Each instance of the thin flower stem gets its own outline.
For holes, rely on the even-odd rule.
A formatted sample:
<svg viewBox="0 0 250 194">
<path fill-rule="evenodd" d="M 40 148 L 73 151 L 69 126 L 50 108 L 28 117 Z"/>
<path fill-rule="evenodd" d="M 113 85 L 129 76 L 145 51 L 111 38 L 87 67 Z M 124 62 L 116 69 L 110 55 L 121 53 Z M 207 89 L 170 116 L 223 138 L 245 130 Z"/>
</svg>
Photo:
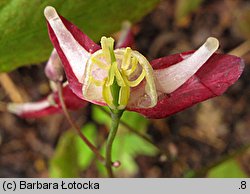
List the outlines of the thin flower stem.
<svg viewBox="0 0 250 194">
<path fill-rule="evenodd" d="M 108 175 L 110 178 L 114 178 L 114 175 L 112 169 L 112 148 L 113 142 L 115 138 L 118 128 L 121 116 L 122 116 L 123 111 L 113 112 L 111 110 L 111 117 L 112 121 L 110 130 L 107 141 L 106 148 L 106 167 Z"/>
<path fill-rule="evenodd" d="M 105 162 L 105 158 L 100 154 L 98 150 L 84 135 L 81 131 L 81 130 L 75 122 L 74 122 L 67 109 L 63 98 L 62 88 L 62 84 L 59 82 L 57 82 L 57 86 L 59 97 L 59 98 L 64 114 L 66 118 L 70 124 L 77 132 L 80 137 L 86 144 L 95 154 L 98 159 L 99 160 L 103 163 Z"/>
<path fill-rule="evenodd" d="M 162 148 L 153 142 L 150 138 L 143 134 L 139 132 L 133 128 L 123 121 L 121 119 L 120 124 L 122 125 L 128 130 L 133 133 L 135 134 L 146 141 L 152 145 L 157 148 L 160 153 L 165 155 L 168 156 L 168 152 L 167 154 L 163 149 L 162 151 Z M 102 107 L 100 106 L 97 107 L 107 115 L 110 116 L 109 112 Z"/>
</svg>

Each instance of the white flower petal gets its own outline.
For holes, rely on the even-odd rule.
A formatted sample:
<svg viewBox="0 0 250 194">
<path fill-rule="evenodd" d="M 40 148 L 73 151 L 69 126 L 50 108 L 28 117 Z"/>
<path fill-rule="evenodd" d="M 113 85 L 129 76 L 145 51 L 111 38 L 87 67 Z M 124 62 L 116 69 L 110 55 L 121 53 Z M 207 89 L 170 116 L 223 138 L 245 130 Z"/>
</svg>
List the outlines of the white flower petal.
<svg viewBox="0 0 250 194">
<path fill-rule="evenodd" d="M 12 103 L 8 104 L 7 108 L 9 112 L 13 113 L 17 115 L 21 115 L 30 112 L 34 112 L 39 111 L 43 109 L 45 109 L 51 106 L 51 102 L 50 104 L 49 100 L 42 100 L 44 101 L 36 102 L 20 103 Z"/>
<path fill-rule="evenodd" d="M 165 69 L 161 69 L 157 70 L 154 71 L 155 80 L 157 91 L 161 93 L 170 93 L 174 91 L 180 87 L 182 85 L 199 70 L 202 66 L 212 55 L 218 48 L 219 47 L 219 43 L 217 39 L 212 37 L 211 37 L 207 39 L 207 40 L 201 47 L 190 56 L 182 61 L 176 64 Z"/>
<path fill-rule="evenodd" d="M 85 64 L 86 64 L 89 57 L 90 57 L 90 53 L 85 50 L 75 39 L 71 33 L 69 32 L 65 26 L 54 8 L 50 6 L 49 6 L 45 8 L 44 13 L 45 16 L 50 25 L 54 32 L 59 42 L 59 44 L 63 52 L 71 66 L 71 67 L 79 82 L 81 82 L 81 80 L 85 70 Z"/>
</svg>

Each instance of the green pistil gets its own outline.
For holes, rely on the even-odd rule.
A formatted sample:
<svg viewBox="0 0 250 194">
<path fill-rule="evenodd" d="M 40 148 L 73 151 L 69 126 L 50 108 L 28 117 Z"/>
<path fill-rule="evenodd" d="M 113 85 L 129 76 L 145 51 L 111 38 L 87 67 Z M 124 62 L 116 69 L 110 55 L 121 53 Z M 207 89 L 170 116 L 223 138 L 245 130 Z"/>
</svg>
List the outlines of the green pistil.
<svg viewBox="0 0 250 194">
<path fill-rule="evenodd" d="M 113 103 L 116 108 L 119 106 L 119 92 L 121 87 L 118 84 L 116 80 L 116 77 L 114 77 L 114 79 L 113 83 L 110 87 L 111 92 L 113 99 Z M 113 66 L 116 61 L 116 59 L 113 48 L 109 48 L 111 60 L 111 66 Z"/>
</svg>

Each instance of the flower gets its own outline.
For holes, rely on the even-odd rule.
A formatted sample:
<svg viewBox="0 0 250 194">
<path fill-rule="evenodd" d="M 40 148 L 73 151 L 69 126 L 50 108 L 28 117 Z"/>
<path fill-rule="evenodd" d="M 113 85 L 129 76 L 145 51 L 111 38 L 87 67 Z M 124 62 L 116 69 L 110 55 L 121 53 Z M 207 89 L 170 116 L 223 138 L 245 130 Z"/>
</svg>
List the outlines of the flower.
<svg viewBox="0 0 250 194">
<path fill-rule="evenodd" d="M 168 56 L 154 60 L 150 62 L 140 53 L 131 49 L 128 44 L 132 38 L 128 30 L 123 37 L 122 41 L 118 43 L 114 50 L 114 39 L 103 37 L 101 40 L 101 47 L 94 42 L 74 25 L 61 16 L 59 16 L 54 8 L 49 6 L 45 8 L 44 14 L 47 20 L 49 36 L 62 62 L 68 82 L 68 86 L 75 95 L 71 95 L 85 101 L 100 105 L 107 105 L 112 109 L 125 109 L 138 112 L 149 118 L 163 118 L 173 114 L 191 106 L 197 103 L 222 94 L 239 78 L 244 68 L 244 64 L 241 58 L 235 56 L 215 53 L 219 46 L 218 39 L 210 37 L 198 50 Z M 69 100 L 67 105 L 70 106 L 71 102 Z M 12 112 L 15 109 L 12 105 Z"/>
<path fill-rule="evenodd" d="M 54 82 L 61 81 L 63 80 L 63 74 L 61 61 L 54 48 L 52 52 L 50 57 L 46 65 L 45 69 L 45 73 L 47 77 L 51 80 L 51 87 L 53 92 L 43 99 L 37 102 L 17 103 L 9 103 L 7 107 L 9 111 L 21 117 L 28 118 L 36 118 L 56 113 L 62 113 L 62 107 L 60 101 L 58 92 Z M 62 88 L 62 92 L 64 99 L 65 104 L 68 109 L 72 110 L 79 109 L 84 107 L 89 103 L 86 101 L 84 101 L 75 95 L 69 87 L 68 82 L 64 82 Z"/>
<path fill-rule="evenodd" d="M 36 118 L 56 113 L 62 113 L 62 108 L 57 91 L 54 91 L 47 97 L 37 102 L 17 103 L 9 103 L 7 109 L 8 107 L 9 112 L 16 114 L 21 117 L 26 118 Z M 69 87 L 69 86 L 66 82 L 63 87 L 62 94 L 63 92 L 64 101 L 66 105 L 69 110 L 74 110 L 79 109 L 84 107 L 88 104 L 87 102 L 82 100 L 75 95 Z"/>
</svg>

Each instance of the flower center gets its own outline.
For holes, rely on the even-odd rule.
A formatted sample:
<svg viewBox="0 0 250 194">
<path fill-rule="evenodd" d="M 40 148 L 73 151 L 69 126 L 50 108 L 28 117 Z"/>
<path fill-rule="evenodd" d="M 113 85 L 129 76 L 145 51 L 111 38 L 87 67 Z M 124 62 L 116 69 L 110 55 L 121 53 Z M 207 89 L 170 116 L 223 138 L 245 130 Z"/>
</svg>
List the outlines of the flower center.
<svg viewBox="0 0 250 194">
<path fill-rule="evenodd" d="M 111 38 L 102 37 L 101 42 L 102 49 L 94 53 L 91 57 L 88 64 L 88 70 L 90 74 L 89 79 L 89 84 L 93 84 L 102 87 L 102 95 L 104 100 L 108 106 L 112 109 L 116 109 L 120 110 L 125 109 L 128 103 L 130 97 L 131 89 L 132 88 L 136 87 L 146 79 L 146 87 L 145 89 L 151 99 L 151 103 L 149 107 L 155 106 L 157 99 L 153 75 L 153 71 L 151 66 L 145 57 L 138 52 L 137 51 L 133 51 L 130 47 L 119 49 L 114 50 L 114 40 Z M 98 68 L 99 75 L 96 75 L 95 73 Z M 104 74 L 102 76 L 99 74 Z"/>
</svg>

